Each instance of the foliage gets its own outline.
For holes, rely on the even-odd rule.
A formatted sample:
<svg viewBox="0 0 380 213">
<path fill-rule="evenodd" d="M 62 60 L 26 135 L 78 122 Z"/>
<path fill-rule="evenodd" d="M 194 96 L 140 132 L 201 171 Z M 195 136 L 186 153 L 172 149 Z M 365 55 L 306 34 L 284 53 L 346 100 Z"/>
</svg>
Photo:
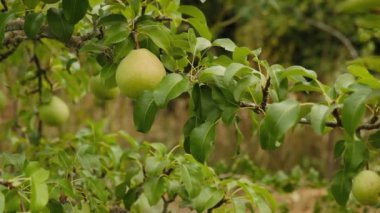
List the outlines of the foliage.
<svg viewBox="0 0 380 213">
<path fill-rule="evenodd" d="M 1 66 L 3 75 L 8 75 L 7 66 L 16 67 L 15 80 L 7 82 L 10 95 L 22 101 L 22 107 L 7 129 L 8 137 L 15 145 L 15 154 L 5 153 L 1 155 L 1 170 L 0 206 L 5 206 L 5 211 L 50 211 L 54 212 L 93 211 L 106 212 L 110 209 L 126 209 L 135 212 L 145 212 L 156 208 L 166 213 L 169 203 L 177 201 L 199 212 L 214 210 L 244 212 L 255 208 L 262 212 L 275 212 L 276 204 L 268 191 L 247 179 L 220 179 L 206 163 L 215 146 L 216 126 L 222 122 L 235 127 L 238 143 L 242 136 L 239 127 L 239 110 L 249 108 L 253 122 L 259 126 L 253 131 L 258 134 L 263 150 L 274 150 L 281 146 L 287 133 L 299 124 L 311 124 L 316 133 L 325 134 L 333 128 L 340 128 L 344 133 L 344 139 L 336 144 L 336 157 L 341 160 L 342 167 L 332 180 L 331 191 L 337 202 L 344 206 L 348 202 L 352 177 L 369 163 L 372 146 L 367 143 L 368 136 L 362 133 L 366 130 L 379 130 L 379 82 L 372 71 L 380 72 L 376 56 L 359 58 L 351 62 L 347 73 L 340 75 L 333 85 L 325 85 L 319 79 L 315 71 L 299 66 L 271 65 L 260 57 L 261 50 L 236 45 L 232 40 L 225 38 L 214 39 L 204 15 L 197 7 L 190 5 L 181 5 L 179 1 L 157 0 L 131 1 L 63 0 L 51 5 L 48 1 L 19 1 L 3 2 L 3 11 L 0 15 Z M 74 134 L 64 133 L 56 140 L 45 138 L 39 114 L 32 108 L 49 101 L 54 93 L 66 94 L 71 100 L 78 101 L 86 95 L 89 76 L 99 74 L 107 88 L 116 87 L 115 72 L 119 63 L 132 49 L 141 47 L 148 49 L 160 58 L 169 74 L 160 83 L 156 89 L 146 91 L 135 100 L 133 113 L 136 129 L 144 133 L 150 130 L 158 110 L 167 107 L 169 102 L 183 95 L 189 99 L 189 117 L 183 129 L 183 140 L 178 149 L 167 151 L 164 145 L 155 143 L 137 142 L 124 133 L 114 134 L 104 134 L 102 125 L 90 122 L 89 127 Z M 378 30 L 377 14 L 373 13 L 369 18 L 367 14 L 358 17 L 363 18 L 360 26 Z M 116 143 L 118 137 L 123 137 L 130 142 L 130 149 L 121 149 Z M 320 99 L 314 102 L 303 101 L 302 96 L 315 95 Z M 373 141 L 377 141 L 380 134 L 374 133 L 368 137 Z"/>
</svg>

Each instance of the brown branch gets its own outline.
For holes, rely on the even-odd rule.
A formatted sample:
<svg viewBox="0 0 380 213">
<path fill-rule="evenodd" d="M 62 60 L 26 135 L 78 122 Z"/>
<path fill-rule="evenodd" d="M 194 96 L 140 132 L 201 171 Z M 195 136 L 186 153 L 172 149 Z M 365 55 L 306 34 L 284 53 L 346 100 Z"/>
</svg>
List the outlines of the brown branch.
<svg viewBox="0 0 380 213">
<path fill-rule="evenodd" d="M 322 22 L 312 19 L 308 19 L 310 18 L 306 19 L 306 22 L 315 27 L 319 29 L 328 33 L 339 40 L 346 48 L 348 51 L 352 59 L 353 58 L 357 58 L 359 55 L 357 51 L 349 39 L 343 34 L 339 31 L 328 25 Z"/>
<path fill-rule="evenodd" d="M 211 213 L 213 210 L 218 208 L 224 204 L 227 203 L 228 200 L 224 198 L 222 199 L 214 206 L 207 210 L 207 213 Z"/>
<path fill-rule="evenodd" d="M 17 188 L 13 185 L 13 183 L 12 182 L 2 179 L 0 179 L 0 185 L 2 185 L 8 188 L 9 189 Z"/>
<path fill-rule="evenodd" d="M 340 117 L 339 112 L 337 108 L 335 108 L 332 113 L 337 122 L 338 127 L 339 126 L 342 126 L 342 122 Z"/>
<path fill-rule="evenodd" d="M 267 104 L 269 100 L 269 90 L 271 83 L 271 79 L 269 76 L 268 79 L 267 78 L 266 83 L 263 89 L 263 99 L 261 105 L 261 109 L 264 111 L 266 111 Z"/>
<path fill-rule="evenodd" d="M 14 38 L 17 37 L 22 41 L 28 39 L 23 30 L 24 28 L 24 20 L 19 18 L 8 22 L 5 28 L 5 32 L 6 34 L 4 39 L 3 44 L 6 44 L 13 43 Z M 85 42 L 91 39 L 96 37 L 98 38 L 102 36 L 102 32 L 101 29 L 99 29 L 95 28 L 92 32 L 82 35 L 78 36 L 72 36 L 70 40 L 65 43 L 65 45 L 69 48 L 78 49 L 82 47 Z M 36 40 L 43 38 L 57 39 L 54 36 L 49 33 L 49 30 L 47 26 L 42 26 L 40 31 L 36 37 Z"/>
<path fill-rule="evenodd" d="M 324 125 L 328 127 L 334 128 L 339 127 L 341 127 L 341 125 L 340 125 L 336 122 L 327 121 Z M 300 124 L 305 124 L 310 125 L 311 123 L 310 121 L 305 118 L 301 118 L 299 121 Z"/>
<path fill-rule="evenodd" d="M 380 129 L 380 122 L 376 123 L 371 124 L 371 123 L 364 124 L 358 127 L 358 131 L 363 130 L 369 130 Z"/>
<path fill-rule="evenodd" d="M 8 11 L 8 8 L 7 4 L 5 0 L 1 0 L 1 3 L 3 6 L 2 12 Z"/>
</svg>

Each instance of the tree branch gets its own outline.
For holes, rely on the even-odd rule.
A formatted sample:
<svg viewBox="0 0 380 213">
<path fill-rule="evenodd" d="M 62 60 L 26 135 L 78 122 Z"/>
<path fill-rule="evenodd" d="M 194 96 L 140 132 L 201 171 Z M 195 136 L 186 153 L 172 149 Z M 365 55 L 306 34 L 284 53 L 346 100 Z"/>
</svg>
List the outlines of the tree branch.
<svg viewBox="0 0 380 213">
<path fill-rule="evenodd" d="M 28 39 L 23 30 L 24 30 L 24 20 L 19 18 L 11 21 L 7 24 L 5 28 L 5 32 L 6 34 L 4 39 L 3 44 L 12 44 L 15 37 L 17 37 L 22 40 L 20 41 L 26 40 Z M 72 36 L 70 40 L 65 43 L 65 45 L 69 48 L 78 49 L 82 47 L 85 42 L 93 38 L 102 36 L 102 32 L 101 29 L 99 29 L 95 28 L 92 32 L 82 35 L 78 36 Z M 47 26 L 42 26 L 40 31 L 36 37 L 36 40 L 43 38 L 57 39 L 52 35 L 50 34 Z"/>
<path fill-rule="evenodd" d="M 1 0 L 1 3 L 3 6 L 2 12 L 8 11 L 8 8 L 7 4 L 5 0 Z"/>
<path fill-rule="evenodd" d="M 339 31 L 328 25 L 324 23 L 313 19 L 308 18 L 307 17 L 306 22 L 315 27 L 319 29 L 328 33 L 339 40 L 347 49 L 352 59 L 353 58 L 357 58 L 359 55 L 357 51 L 349 39 L 343 34 Z"/>
</svg>

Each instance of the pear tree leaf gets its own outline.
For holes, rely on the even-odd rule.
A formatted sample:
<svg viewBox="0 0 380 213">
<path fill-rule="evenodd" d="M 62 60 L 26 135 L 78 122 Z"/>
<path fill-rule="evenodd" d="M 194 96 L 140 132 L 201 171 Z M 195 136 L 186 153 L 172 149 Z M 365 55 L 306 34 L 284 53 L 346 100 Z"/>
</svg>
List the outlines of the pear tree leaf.
<svg viewBox="0 0 380 213">
<path fill-rule="evenodd" d="M 186 19 L 186 21 L 194 27 L 198 32 L 201 36 L 209 40 L 213 39 L 212 38 L 212 35 L 207 25 L 207 22 L 205 17 L 202 11 L 196 7 L 195 6 L 185 5 L 181 5 L 179 11 L 180 12 L 183 14 L 190 16 L 191 18 Z"/>
<path fill-rule="evenodd" d="M 326 119 L 330 111 L 328 106 L 323 105 L 319 105 L 315 104 L 311 109 L 310 115 L 311 125 L 314 131 L 319 134 L 322 134 L 324 130 Z"/>
<path fill-rule="evenodd" d="M 225 38 L 221 38 L 223 39 L 219 39 L 213 40 L 215 41 L 211 44 L 214 46 L 222 47 L 223 48 L 227 51 L 233 52 L 237 46 L 236 45 L 231 39 Z"/>
<path fill-rule="evenodd" d="M 212 66 L 205 69 L 201 71 L 200 72 L 198 80 L 203 83 L 206 83 L 215 82 L 215 77 L 218 76 L 224 76 L 226 68 L 222 66 L 218 65 L 216 66 Z"/>
<path fill-rule="evenodd" d="M 375 77 L 371 74 L 369 72 L 364 66 L 358 65 L 351 65 L 347 67 L 348 71 L 353 75 L 359 78 L 358 82 L 370 86 L 371 88 L 378 89 L 380 88 L 380 81 Z"/>
<path fill-rule="evenodd" d="M 257 71 L 253 69 L 248 66 L 238 63 L 231 63 L 226 69 L 224 77 L 224 82 L 226 85 L 230 85 L 234 77 L 237 76 L 242 77 L 246 75 L 252 74 L 256 74 L 260 76 L 262 75 Z"/>
<path fill-rule="evenodd" d="M 59 10 L 55 8 L 50 8 L 47 12 L 47 20 L 50 33 L 51 33 L 58 39 L 62 41 L 67 41 L 71 38 L 74 28 L 74 26 L 67 21 L 64 17 L 62 11 Z"/>
<path fill-rule="evenodd" d="M 222 191 L 215 188 L 207 187 L 206 187 L 202 189 L 198 196 L 191 200 L 192 204 L 192 205 L 197 211 L 198 212 L 204 212 L 204 211 L 213 207 L 224 198 L 224 194 Z"/>
<path fill-rule="evenodd" d="M 153 42 L 156 45 L 160 48 L 164 50 L 165 52 L 170 53 L 171 48 L 171 36 L 170 31 L 167 27 L 162 24 L 149 19 L 145 20 L 143 19 L 142 21 L 138 22 L 138 26 L 137 28 L 138 32 L 149 37 Z"/>
<path fill-rule="evenodd" d="M 184 78 L 181 74 L 172 73 L 165 76 L 153 93 L 154 97 L 154 99 L 158 107 L 164 107 L 169 101 L 174 99 L 189 89 L 190 84 L 187 78 Z"/>
<path fill-rule="evenodd" d="M 343 158 L 344 166 L 346 171 L 354 171 L 354 172 L 361 168 L 368 160 L 369 156 L 369 152 L 367 147 L 365 143 L 363 141 L 355 140 L 354 141 L 350 141 L 346 142 L 345 147 L 345 149 L 343 154 Z"/>
<path fill-rule="evenodd" d="M 342 116 L 342 122 L 343 126 L 347 133 L 351 135 L 351 136 L 355 134 L 356 129 L 359 125 L 361 122 L 365 112 L 365 102 L 367 98 L 371 92 L 371 90 L 367 88 L 363 89 L 355 92 L 346 98 L 343 103 Z"/>
<path fill-rule="evenodd" d="M 301 76 L 313 79 L 313 80 L 317 79 L 317 75 L 314 71 L 306 69 L 306 68 L 299 66 L 292 66 L 287 68 L 282 72 L 281 73 L 281 78 L 288 78 L 294 76 Z"/>
<path fill-rule="evenodd" d="M 34 39 L 40 30 L 45 18 L 44 14 L 40 13 L 29 13 L 25 18 L 24 29 L 25 33 L 29 38 Z"/>
<path fill-rule="evenodd" d="M 31 196 L 30 203 L 32 211 L 38 211 L 45 207 L 47 205 L 49 198 L 48 186 L 47 186 L 46 182 L 49 176 L 49 171 L 48 171 L 44 169 L 38 169 L 38 170 L 34 172 L 31 176 Z"/>
<path fill-rule="evenodd" d="M 64 16 L 68 22 L 72 24 L 76 24 L 78 22 L 84 17 L 86 13 L 88 8 L 89 8 L 89 4 L 88 0 L 62 0 L 62 4 L 63 12 Z"/>
<path fill-rule="evenodd" d="M 149 131 L 154 121 L 158 108 L 154 100 L 153 93 L 149 91 L 145 91 L 143 94 L 138 97 L 134 106 L 133 117 L 134 123 L 137 130 L 144 133 Z"/>
<path fill-rule="evenodd" d="M 378 7 L 380 7 L 380 1 L 376 0 L 347 0 L 340 2 L 336 7 L 339 12 L 345 12 L 352 13 L 369 11 L 371 9 Z"/>
<path fill-rule="evenodd" d="M 262 148 L 268 150 L 273 150 L 279 146 L 278 141 L 283 137 L 285 133 L 297 123 L 300 111 L 300 107 L 297 101 L 288 99 L 282 102 L 269 105 L 266 112 L 266 115 L 261 124 L 259 132 L 260 138 L 260 143 Z"/>
<path fill-rule="evenodd" d="M 162 177 L 154 177 L 149 180 L 147 180 L 144 184 L 144 193 L 147 198 L 150 205 L 152 206 L 156 204 L 157 204 L 166 190 L 166 183 L 164 178 Z"/>
<path fill-rule="evenodd" d="M 333 196 L 339 205 L 344 206 L 345 206 L 348 200 L 350 192 L 351 192 L 351 180 L 347 174 L 343 171 L 339 171 L 332 179 L 330 189 Z"/>
<path fill-rule="evenodd" d="M 193 129 L 190 135 L 190 151 L 196 160 L 202 163 L 204 163 L 207 159 L 214 147 L 214 142 L 216 134 L 215 133 L 216 128 L 215 130 L 216 123 L 208 121 Z"/>
<path fill-rule="evenodd" d="M 9 19 L 12 18 L 13 14 L 14 13 L 8 12 L 4 12 L 0 13 L 0 45 L 1 47 L 4 39 L 6 25 Z"/>
<path fill-rule="evenodd" d="M 196 51 L 198 51 L 199 52 L 204 50 L 212 46 L 211 42 L 208 40 L 204 38 L 200 37 L 198 37 L 196 43 L 195 47 Z"/>
<path fill-rule="evenodd" d="M 5 198 L 4 194 L 0 191 L 0 213 L 3 213 L 4 212 L 5 202 Z"/>
</svg>

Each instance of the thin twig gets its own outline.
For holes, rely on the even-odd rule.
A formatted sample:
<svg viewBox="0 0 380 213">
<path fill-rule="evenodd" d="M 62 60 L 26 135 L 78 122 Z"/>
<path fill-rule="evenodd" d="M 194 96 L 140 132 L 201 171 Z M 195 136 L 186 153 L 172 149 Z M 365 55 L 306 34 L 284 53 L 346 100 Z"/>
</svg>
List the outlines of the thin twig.
<svg viewBox="0 0 380 213">
<path fill-rule="evenodd" d="M 339 31 L 328 25 L 324 23 L 313 19 L 308 18 L 307 17 L 306 22 L 315 27 L 328 33 L 339 40 L 347 49 L 352 59 L 353 58 L 357 58 L 359 55 L 357 51 L 349 39 L 343 34 Z"/>
<path fill-rule="evenodd" d="M 266 83 L 263 89 L 263 99 L 261 105 L 261 109 L 264 111 L 266 111 L 267 104 L 269 100 L 269 90 L 271 83 L 271 79 L 269 76 L 268 79 L 267 78 Z"/>
<path fill-rule="evenodd" d="M 43 78 L 45 70 L 42 68 L 39 60 L 37 56 L 35 54 L 33 57 L 33 60 L 36 66 L 36 72 L 38 83 L 38 89 L 39 101 L 39 105 L 43 104 L 42 103 L 42 96 Z M 39 136 L 41 136 L 43 131 L 43 124 L 40 118 L 38 121 L 38 132 Z"/>
<path fill-rule="evenodd" d="M 8 8 L 7 4 L 5 0 L 1 0 L 1 3 L 3 6 L 2 12 L 8 11 Z"/>
</svg>

